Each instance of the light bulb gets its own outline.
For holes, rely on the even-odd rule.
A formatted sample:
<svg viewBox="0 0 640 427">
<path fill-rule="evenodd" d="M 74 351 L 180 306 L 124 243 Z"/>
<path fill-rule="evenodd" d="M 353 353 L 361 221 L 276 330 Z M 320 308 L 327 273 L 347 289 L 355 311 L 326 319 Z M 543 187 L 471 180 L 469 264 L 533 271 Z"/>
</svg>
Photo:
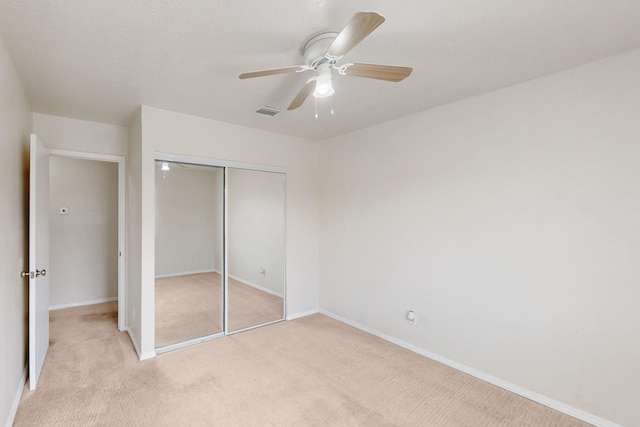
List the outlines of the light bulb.
<svg viewBox="0 0 640 427">
<path fill-rule="evenodd" d="M 323 98 L 331 96 L 335 92 L 332 86 L 331 74 L 329 70 L 329 72 L 321 74 L 316 78 L 316 86 L 313 95 L 316 98 Z"/>
</svg>

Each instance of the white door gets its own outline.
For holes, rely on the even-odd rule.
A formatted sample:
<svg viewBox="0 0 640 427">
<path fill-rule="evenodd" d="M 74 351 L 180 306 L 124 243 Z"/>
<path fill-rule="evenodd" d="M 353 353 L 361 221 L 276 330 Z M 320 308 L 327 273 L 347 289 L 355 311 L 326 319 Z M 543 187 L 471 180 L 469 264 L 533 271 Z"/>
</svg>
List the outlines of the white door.
<svg viewBox="0 0 640 427">
<path fill-rule="evenodd" d="M 49 266 L 49 152 L 35 134 L 31 134 L 30 147 L 29 238 L 29 382 L 31 390 L 35 390 L 49 346 L 49 277 L 47 273 Z"/>
</svg>

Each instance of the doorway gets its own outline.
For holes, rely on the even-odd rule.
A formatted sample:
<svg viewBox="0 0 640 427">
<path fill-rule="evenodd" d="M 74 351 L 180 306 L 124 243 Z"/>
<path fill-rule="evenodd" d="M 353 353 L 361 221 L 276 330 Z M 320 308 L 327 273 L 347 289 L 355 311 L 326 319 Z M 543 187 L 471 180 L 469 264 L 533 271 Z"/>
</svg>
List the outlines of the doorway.
<svg viewBox="0 0 640 427">
<path fill-rule="evenodd" d="M 51 281 L 50 310 L 107 302 L 117 300 L 118 312 L 118 330 L 125 330 L 124 235 L 125 201 L 124 188 L 124 157 L 51 149 L 50 154 L 50 186 Z"/>
</svg>

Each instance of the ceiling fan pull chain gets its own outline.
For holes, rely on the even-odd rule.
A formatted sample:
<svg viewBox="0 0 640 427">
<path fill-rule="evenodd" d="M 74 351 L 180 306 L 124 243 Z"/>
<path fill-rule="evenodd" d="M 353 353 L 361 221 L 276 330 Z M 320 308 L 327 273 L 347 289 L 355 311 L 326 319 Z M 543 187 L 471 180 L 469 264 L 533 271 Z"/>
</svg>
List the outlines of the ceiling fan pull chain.
<svg viewBox="0 0 640 427">
<path fill-rule="evenodd" d="M 318 116 L 318 113 L 317 98 L 314 98 L 315 104 L 315 117 L 317 120 Z"/>
</svg>

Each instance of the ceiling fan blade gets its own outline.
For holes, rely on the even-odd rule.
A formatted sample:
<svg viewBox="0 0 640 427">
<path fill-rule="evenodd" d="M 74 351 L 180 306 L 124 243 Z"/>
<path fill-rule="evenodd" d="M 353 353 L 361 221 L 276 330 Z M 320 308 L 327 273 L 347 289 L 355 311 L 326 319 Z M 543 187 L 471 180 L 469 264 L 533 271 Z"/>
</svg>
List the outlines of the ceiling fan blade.
<svg viewBox="0 0 640 427">
<path fill-rule="evenodd" d="M 346 64 L 340 68 L 339 73 L 346 75 L 396 82 L 400 81 L 407 77 L 412 73 L 412 67 L 392 66 L 372 64 L 354 63 L 356 64 Z"/>
<path fill-rule="evenodd" d="M 308 68 L 304 66 L 289 66 L 291 67 L 286 67 L 275 69 L 244 73 L 239 75 L 239 78 L 242 79 L 252 78 L 272 75 L 288 73 L 299 72 L 307 70 Z"/>
<path fill-rule="evenodd" d="M 306 83 L 291 103 L 288 108 L 288 110 L 293 110 L 299 108 L 304 102 L 307 98 L 315 89 L 316 83 L 316 79 L 311 79 Z"/>
<path fill-rule="evenodd" d="M 352 49 L 380 25 L 384 22 L 385 18 L 377 13 L 373 12 L 360 12 L 355 14 L 349 22 L 339 34 L 328 49 L 326 56 L 329 60 L 336 60 L 342 57 Z"/>
</svg>

